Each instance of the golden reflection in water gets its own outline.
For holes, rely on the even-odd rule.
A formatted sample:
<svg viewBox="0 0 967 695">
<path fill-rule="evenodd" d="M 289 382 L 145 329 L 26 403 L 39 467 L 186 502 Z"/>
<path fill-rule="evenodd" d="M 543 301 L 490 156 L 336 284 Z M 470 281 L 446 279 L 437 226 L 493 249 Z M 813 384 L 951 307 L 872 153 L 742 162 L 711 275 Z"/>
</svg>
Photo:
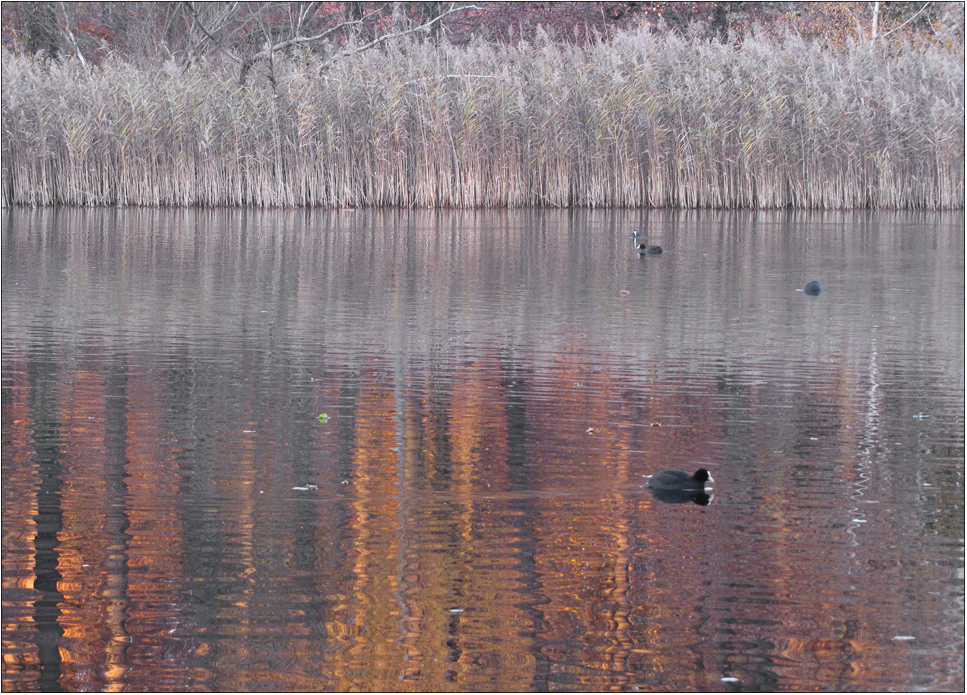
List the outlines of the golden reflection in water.
<svg viewBox="0 0 967 695">
<path fill-rule="evenodd" d="M 354 680 L 354 670 L 345 666 L 348 661 L 378 682 L 385 682 L 394 677 L 402 658 L 403 649 L 397 640 L 401 617 L 399 564 L 400 556 L 399 483 L 395 417 L 392 384 L 386 385 L 377 373 L 371 372 L 360 382 L 352 455 L 352 475 L 348 482 L 348 493 L 352 501 L 348 529 L 351 539 L 352 586 L 345 603 L 336 614 L 330 632 L 339 635 L 342 645 L 329 653 L 330 661 L 322 670 L 332 674 L 337 682 Z"/>
<path fill-rule="evenodd" d="M 119 685 L 129 689 L 131 664 L 153 664 L 154 676 L 172 688 L 187 688 L 192 681 L 184 667 L 183 656 L 200 647 L 190 635 L 190 626 L 183 623 L 188 612 L 183 589 L 186 568 L 184 544 L 185 530 L 178 503 L 181 473 L 178 463 L 166 444 L 169 432 L 165 432 L 157 415 L 163 408 L 156 385 L 145 379 L 128 379 L 127 384 L 127 413 L 126 446 L 123 451 L 125 468 L 125 488 L 128 529 L 126 595 L 129 604 L 123 614 L 122 649 L 117 662 Z"/>
<path fill-rule="evenodd" d="M 25 372 L 10 373 L 10 396 L 9 411 L 4 410 L 3 435 L 5 443 L 3 484 L 0 488 L 4 518 L 2 529 L 3 564 L 2 585 L 4 594 L 3 647 L 3 662 L 4 684 L 20 684 L 38 670 L 39 658 L 35 639 L 23 640 L 17 633 L 17 627 L 29 620 L 29 606 L 41 596 L 35 591 L 34 552 L 36 537 L 36 526 L 33 522 L 37 514 L 37 475 L 30 456 L 32 433 L 29 412 L 29 381 Z M 18 519 L 21 523 L 7 523 L 7 519 Z"/>
<path fill-rule="evenodd" d="M 515 691 L 530 687 L 534 673 L 533 644 L 533 613 L 526 608 L 531 598 L 527 594 L 528 571 L 522 567 L 519 555 L 506 551 L 524 543 L 524 514 L 514 505 L 496 505 L 488 502 L 490 495 L 511 488 L 508 448 L 507 417 L 502 411 L 506 402 L 502 374 L 490 361 L 477 360 L 466 365 L 459 380 L 453 383 L 448 425 L 451 447 L 448 497 L 457 508 L 452 528 L 440 536 L 457 538 L 458 562 L 450 569 L 452 593 L 448 600 L 451 659 L 455 660 L 452 682 L 464 688 L 490 687 L 503 691 Z"/>
<path fill-rule="evenodd" d="M 310 635 L 294 624 L 287 634 L 295 659 L 307 659 L 288 681 L 292 687 L 393 688 L 449 683 L 458 688 L 486 687 L 508 692 L 533 688 L 539 658 L 551 660 L 550 674 L 577 688 L 600 685 L 596 671 L 608 672 L 611 687 L 629 687 L 629 673 L 645 669 L 653 686 L 677 682 L 676 650 L 692 651 L 703 664 L 715 656 L 686 632 L 673 633 L 662 627 L 670 617 L 715 599 L 700 596 L 711 572 L 743 575 L 741 566 L 722 565 L 698 555 L 676 557 L 676 547 L 689 547 L 684 537 L 701 528 L 687 520 L 677 528 L 641 526 L 653 501 L 624 493 L 637 481 L 631 450 L 674 451 L 682 435 L 650 424 L 678 419 L 689 424 L 690 439 L 716 440 L 715 430 L 696 436 L 704 418 L 673 398 L 627 403 L 628 412 L 616 419 L 604 404 L 622 400 L 622 380 L 597 373 L 595 390 L 571 390 L 578 397 L 558 404 L 556 422 L 529 422 L 533 440 L 560 441 L 546 448 L 541 465 L 513 475 L 507 417 L 508 381 L 494 363 L 470 363 L 445 393 L 447 419 L 439 422 L 430 383 L 401 394 L 383 364 L 363 369 L 355 399 L 351 476 L 340 484 L 348 503 L 347 587 L 336 595 L 323 628 L 327 643 L 315 652 Z M 161 681 L 177 689 L 213 675 L 184 669 L 185 656 L 210 654 L 211 647 L 196 639 L 172 651 L 170 637 L 189 634 L 181 619 L 188 612 L 181 587 L 184 530 L 179 513 L 179 468 L 164 444 L 172 439 L 154 414 L 161 408 L 154 381 L 128 373 L 122 393 L 110 393 L 104 377 L 92 368 L 61 384 L 63 407 L 64 524 L 60 552 L 63 679 L 75 686 L 108 691 Z M 228 503 L 218 516 L 219 532 L 234 540 L 227 554 L 241 582 L 220 600 L 219 619 L 233 628 L 218 639 L 218 688 L 245 689 L 259 679 L 258 670 L 228 666 L 259 663 L 260 653 L 247 648 L 249 634 L 258 632 L 259 575 L 268 571 L 260 558 L 261 500 L 272 484 L 259 464 L 266 454 L 265 421 L 247 420 L 232 459 L 224 461 L 214 482 Z M 769 650 L 803 680 L 864 673 L 863 654 L 877 645 L 844 636 L 837 638 L 789 639 Z M 791 511 L 790 488 L 777 484 L 769 503 L 777 533 L 792 542 L 776 545 L 777 561 L 761 596 L 770 601 L 797 593 L 795 543 L 824 532 L 803 526 Z M 12 389 L 10 438 L 7 489 L 32 490 L 30 409 L 23 388 Z M 7 576 L 30 576 L 30 524 L 4 526 Z M 594 473 L 580 493 L 518 498 L 505 493 L 516 488 L 570 491 L 574 452 Z M 574 381 L 588 378 L 579 362 L 559 361 L 546 377 L 555 392 L 567 392 Z M 738 631 L 726 644 L 740 648 L 727 662 L 734 673 L 758 675 L 762 658 L 745 652 Z M 596 422 L 646 421 L 648 426 L 559 433 L 559 422 L 584 419 Z M 9 639 L 4 661 L 11 672 L 26 669 L 37 658 Z M 5 497 L 8 512 L 32 519 L 36 503 L 29 494 Z M 674 597 L 657 578 L 666 573 L 699 579 Z M 816 614 L 812 632 L 835 633 L 835 621 Z M 578 669 L 568 655 L 575 641 L 586 645 Z M 776 604 L 775 620 L 803 622 Z M 5 588 L 29 590 L 31 585 L 5 581 Z M 595 442 L 606 436 L 618 445 L 601 447 Z M 691 687 L 709 687 L 700 678 Z"/>
<path fill-rule="evenodd" d="M 267 500 L 284 486 L 264 463 L 279 444 L 271 439 L 276 426 L 253 398 L 240 408 L 254 415 L 240 422 L 231 454 L 216 462 L 213 476 L 216 534 L 231 541 L 220 560 L 236 579 L 215 601 L 219 634 L 195 633 L 184 587 L 187 572 L 180 465 L 170 445 L 180 438 L 162 426 L 160 384 L 148 374 L 93 365 L 58 383 L 63 521 L 59 550 L 62 680 L 72 687 L 109 691 L 135 687 L 249 689 L 266 677 L 295 689 L 429 689 L 446 683 L 457 689 L 529 690 L 540 677 L 581 689 L 636 686 L 712 688 L 717 667 L 757 684 L 781 666 L 785 680 L 859 682 L 877 666 L 866 661 L 880 646 L 863 635 L 891 632 L 832 600 L 800 601 L 802 558 L 836 539 L 836 531 L 804 521 L 788 481 L 781 479 L 798 463 L 791 457 L 775 468 L 776 479 L 755 514 L 735 521 L 773 529 L 775 559 L 744 564 L 742 551 L 714 552 L 697 537 L 728 547 L 697 509 L 669 510 L 638 491 L 643 455 L 656 467 L 689 441 L 695 458 L 712 457 L 722 438 L 712 416 L 689 407 L 696 394 L 642 400 L 628 395 L 620 377 L 599 369 L 590 390 L 575 385 L 592 377 L 576 358 L 509 378 L 495 353 L 470 363 L 444 388 L 432 387 L 430 373 L 400 389 L 389 366 L 378 360 L 361 368 L 355 395 L 348 478 L 318 482 L 341 495 L 318 505 L 316 524 L 328 536 L 344 536 L 342 566 L 319 565 L 317 586 L 329 605 L 316 632 L 306 609 L 284 607 L 293 617 L 273 639 L 289 664 L 281 675 L 272 648 L 252 645 L 252 636 L 263 632 L 274 567 L 267 560 L 272 544 L 291 545 L 286 527 L 273 527 Z M 4 526 L 5 590 L 16 590 L 19 617 L 32 599 L 30 575 L 38 471 L 32 457 L 32 410 L 20 371 L 10 392 L 5 514 L 27 521 Z M 509 404 L 517 377 L 574 398 L 556 403 L 554 421 L 524 415 L 534 448 L 515 469 Z M 11 620 L 5 624 L 5 673 L 13 684 L 38 658 L 14 632 Z M 762 642 L 758 635 L 764 603 L 774 623 L 815 636 Z M 881 549 L 864 561 L 888 572 L 901 570 L 900 550 Z M 562 423 L 585 421 L 615 423 L 592 431 Z M 346 525 L 335 525 L 331 505 L 345 503 Z M 849 485 L 853 469 L 844 464 L 838 474 Z M 730 623 L 717 623 L 717 614 L 727 608 Z M 209 666 L 186 667 L 193 658 Z"/>
<path fill-rule="evenodd" d="M 62 668 L 66 681 L 109 690 L 116 686 L 117 671 L 109 667 L 100 679 L 83 665 L 103 661 L 109 664 L 118 657 L 118 639 L 122 637 L 122 614 L 127 605 L 122 578 L 118 573 L 118 562 L 123 551 L 117 525 L 119 518 L 110 509 L 112 500 L 107 489 L 108 473 L 104 430 L 106 425 L 107 401 L 103 374 L 99 371 L 79 371 L 74 382 L 62 382 L 60 400 L 64 404 L 57 420 L 64 423 L 63 464 L 66 484 L 62 491 L 63 530 L 60 536 L 62 547 L 58 560 L 62 580 L 59 587 L 63 595 L 61 623 L 64 629 Z M 99 628 L 95 633 L 91 629 L 95 624 Z"/>
<path fill-rule="evenodd" d="M 84 354 L 75 370 L 43 380 L 25 358 L 6 361 L 9 401 L 4 401 L 4 683 L 14 689 L 35 687 L 39 665 L 35 619 L 38 498 L 58 479 L 62 525 L 57 536 L 60 683 L 69 689 L 128 690 L 471 690 L 722 689 L 721 676 L 729 674 L 751 689 L 881 686 L 887 673 L 916 674 L 918 646 L 892 641 L 896 621 L 944 614 L 946 596 L 910 590 L 949 581 L 950 568 L 931 558 L 909 559 L 909 539 L 955 538 L 958 529 L 933 528 L 925 501 L 911 514 L 892 513 L 909 498 L 891 499 L 893 480 L 877 489 L 878 506 L 861 506 L 873 469 L 883 478 L 906 474 L 885 466 L 884 399 L 862 346 L 833 344 L 811 374 L 795 383 L 795 400 L 753 370 L 740 381 L 726 368 L 643 358 L 631 372 L 593 336 L 569 335 L 538 357 L 483 341 L 441 358 L 443 367 L 374 355 L 324 357 L 329 371 L 304 390 L 304 365 L 267 369 L 234 354 L 243 377 L 229 390 L 223 371 L 211 370 L 211 411 L 178 401 L 177 373 L 125 362 L 129 350 Z M 742 497 L 742 484 L 729 474 L 754 465 L 756 491 L 742 505 L 663 506 L 642 491 L 642 474 L 707 460 L 722 465 L 722 499 Z M 450 295 L 474 292 L 442 274 L 432 279 L 427 310 L 446 313 Z M 819 456 L 803 450 L 818 406 L 825 408 L 824 435 L 832 442 Z M 910 591 L 896 610 L 870 610 L 872 581 L 894 592 Z M 313 254 L 303 254 L 298 307 L 314 307 Z M 955 686 L 963 667 L 954 650 L 934 658 Z M 373 261 L 389 277 L 406 254 L 398 247 Z M 205 364 L 196 359 L 185 379 L 202 393 Z M 878 514 L 882 531 L 865 537 L 859 514 Z M 567 269 L 550 254 L 531 259 L 552 274 Z M 330 425 L 299 429 L 295 423 L 331 411 Z M 467 241 L 452 252 L 473 266 L 475 247 Z"/>
</svg>

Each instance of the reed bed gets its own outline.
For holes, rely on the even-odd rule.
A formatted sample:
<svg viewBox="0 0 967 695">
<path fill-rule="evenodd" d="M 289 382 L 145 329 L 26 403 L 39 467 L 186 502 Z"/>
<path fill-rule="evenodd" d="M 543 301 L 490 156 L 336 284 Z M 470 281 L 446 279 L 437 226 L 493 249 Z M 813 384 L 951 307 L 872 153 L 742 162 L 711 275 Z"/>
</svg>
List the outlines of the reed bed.
<svg viewBox="0 0 967 695">
<path fill-rule="evenodd" d="M 739 46 L 641 30 L 582 47 L 542 42 L 512 46 L 478 43 L 463 47 L 414 42 L 363 52 L 329 65 L 307 52 L 279 60 L 274 83 L 252 79 L 240 87 L 233 65 L 202 61 L 186 70 L 173 63 L 137 67 L 116 56 L 95 67 L 69 60 L 44 62 L 3 52 L 3 205 L 434 207 L 569 206 L 627 206 L 632 207 L 961 209 L 964 203 L 964 52 L 935 46 L 887 48 L 858 42 L 837 50 L 790 35 L 778 41 L 751 35 Z"/>
</svg>

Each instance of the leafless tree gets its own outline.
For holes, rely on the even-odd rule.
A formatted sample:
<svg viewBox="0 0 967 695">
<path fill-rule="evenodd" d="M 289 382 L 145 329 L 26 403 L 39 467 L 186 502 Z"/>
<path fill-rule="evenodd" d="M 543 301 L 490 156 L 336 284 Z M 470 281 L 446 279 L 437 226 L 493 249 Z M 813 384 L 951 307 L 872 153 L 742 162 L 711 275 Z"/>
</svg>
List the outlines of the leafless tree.
<svg viewBox="0 0 967 695">
<path fill-rule="evenodd" d="M 433 2 L 411 3 L 399 2 L 374 4 L 369 10 L 363 3 L 347 2 L 343 21 L 324 26 L 317 17 L 321 2 L 243 3 L 230 2 L 212 3 L 186 2 L 185 6 L 191 19 L 188 53 L 189 60 L 206 46 L 221 51 L 239 63 L 239 83 L 244 84 L 252 69 L 260 65 L 266 66 L 266 77 L 274 83 L 274 63 L 278 54 L 300 46 L 321 48 L 338 37 L 350 37 L 355 40 L 344 42 L 340 49 L 331 51 L 324 64 L 382 45 L 392 40 L 411 35 L 436 36 L 444 18 L 478 8 L 471 5 Z M 389 28 L 379 31 L 362 32 L 363 27 L 371 28 L 375 20 L 385 19 L 387 8 L 390 12 Z"/>
</svg>

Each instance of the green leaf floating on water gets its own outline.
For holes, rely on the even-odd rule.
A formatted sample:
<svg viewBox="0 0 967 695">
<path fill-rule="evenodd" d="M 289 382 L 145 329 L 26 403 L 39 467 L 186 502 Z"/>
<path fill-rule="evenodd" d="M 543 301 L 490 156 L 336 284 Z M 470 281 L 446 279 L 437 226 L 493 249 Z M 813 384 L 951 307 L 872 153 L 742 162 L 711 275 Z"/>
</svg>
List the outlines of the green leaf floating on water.
<svg viewBox="0 0 967 695">
<path fill-rule="evenodd" d="M 318 417 L 319 422 L 323 424 L 327 422 L 329 418 L 327 414 L 325 413 L 321 413 Z"/>
</svg>

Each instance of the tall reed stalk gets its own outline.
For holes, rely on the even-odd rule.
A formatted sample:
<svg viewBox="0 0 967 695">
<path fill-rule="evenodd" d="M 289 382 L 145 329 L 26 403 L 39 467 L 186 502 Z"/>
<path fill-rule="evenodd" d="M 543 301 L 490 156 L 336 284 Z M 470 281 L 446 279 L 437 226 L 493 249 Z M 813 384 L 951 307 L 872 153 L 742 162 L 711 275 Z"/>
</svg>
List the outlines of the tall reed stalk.
<svg viewBox="0 0 967 695">
<path fill-rule="evenodd" d="M 201 62 L 186 71 L 173 64 L 140 68 L 115 57 L 94 68 L 71 60 L 44 63 L 3 52 L 3 205 L 404 206 L 631 206 L 751 208 L 964 208 L 964 52 L 929 46 L 890 51 L 858 42 L 838 51 L 791 35 L 778 42 L 754 35 L 738 46 L 642 30 L 584 47 L 543 44 L 449 46 L 415 42 L 359 53 L 328 67 L 308 53 L 288 57 L 277 65 L 276 86 L 252 80 L 240 87 L 233 66 Z"/>
</svg>

